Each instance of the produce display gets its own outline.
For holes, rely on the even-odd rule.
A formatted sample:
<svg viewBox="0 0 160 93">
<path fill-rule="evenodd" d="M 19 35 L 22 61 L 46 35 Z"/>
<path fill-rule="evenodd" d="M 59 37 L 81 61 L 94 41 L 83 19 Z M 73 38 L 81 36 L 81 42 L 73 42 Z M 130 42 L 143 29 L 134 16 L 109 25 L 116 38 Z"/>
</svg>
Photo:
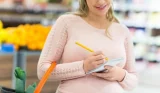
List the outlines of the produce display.
<svg viewBox="0 0 160 93">
<path fill-rule="evenodd" d="M 22 47 L 26 47 L 29 50 L 42 50 L 43 47 L 47 36 L 50 30 L 51 30 L 51 26 L 44 26 L 40 24 L 36 24 L 30 25 L 31 24 L 20 25 L 17 27 L 13 27 L 3 28 L 3 25 L 1 21 L 0 23 L 0 40 L 1 44 L 13 44 L 15 49 L 15 50 L 19 50 L 21 46 Z"/>
</svg>

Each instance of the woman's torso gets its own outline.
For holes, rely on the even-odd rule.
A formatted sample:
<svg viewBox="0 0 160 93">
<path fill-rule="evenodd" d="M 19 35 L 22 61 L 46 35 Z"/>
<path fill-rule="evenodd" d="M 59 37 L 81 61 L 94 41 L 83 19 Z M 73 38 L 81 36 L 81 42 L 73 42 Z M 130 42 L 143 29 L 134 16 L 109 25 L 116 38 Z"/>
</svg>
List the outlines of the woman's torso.
<svg viewBox="0 0 160 93">
<path fill-rule="evenodd" d="M 111 39 L 106 36 L 105 29 L 99 29 L 92 26 L 83 20 L 81 17 L 74 15 L 68 14 L 70 15 L 65 15 L 66 17 L 65 19 L 68 25 L 68 29 L 67 30 L 68 34 L 68 38 L 62 57 L 62 63 L 74 62 L 76 61 L 83 60 L 91 53 L 86 50 L 75 44 L 75 42 L 79 42 L 92 49 L 95 51 L 102 51 L 106 57 L 107 57 L 110 59 L 123 57 L 124 59 L 125 60 L 116 66 L 118 66 L 123 68 L 125 64 L 126 60 L 125 46 L 124 45 L 126 32 L 124 30 L 122 25 L 118 23 L 112 23 L 108 30 L 110 35 L 112 39 Z M 57 90 L 57 93 L 122 93 L 123 90 L 119 83 L 115 81 L 116 82 L 111 82 L 106 80 L 91 76 L 92 75 L 87 75 L 87 76 L 75 79 L 62 81 L 61 82 Z"/>
</svg>

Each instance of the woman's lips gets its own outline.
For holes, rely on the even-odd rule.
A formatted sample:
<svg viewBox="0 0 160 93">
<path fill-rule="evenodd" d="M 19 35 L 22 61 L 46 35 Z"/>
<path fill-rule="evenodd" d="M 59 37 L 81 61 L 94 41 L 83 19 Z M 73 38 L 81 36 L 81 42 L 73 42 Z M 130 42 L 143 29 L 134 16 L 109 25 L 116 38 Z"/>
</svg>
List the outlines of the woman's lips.
<svg viewBox="0 0 160 93">
<path fill-rule="evenodd" d="M 101 6 L 96 6 L 96 9 L 100 10 L 104 10 L 105 9 L 107 5 L 103 5 Z"/>
</svg>

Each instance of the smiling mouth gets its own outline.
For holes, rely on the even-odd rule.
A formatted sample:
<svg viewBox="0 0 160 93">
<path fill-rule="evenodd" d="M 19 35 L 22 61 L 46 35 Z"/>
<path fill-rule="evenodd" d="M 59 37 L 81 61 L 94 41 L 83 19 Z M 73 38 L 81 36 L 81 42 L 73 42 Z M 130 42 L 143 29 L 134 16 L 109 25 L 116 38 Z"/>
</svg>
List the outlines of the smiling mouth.
<svg viewBox="0 0 160 93">
<path fill-rule="evenodd" d="M 105 9 L 107 5 L 103 5 L 101 6 L 96 6 L 96 9 L 100 10 L 104 10 Z"/>
</svg>

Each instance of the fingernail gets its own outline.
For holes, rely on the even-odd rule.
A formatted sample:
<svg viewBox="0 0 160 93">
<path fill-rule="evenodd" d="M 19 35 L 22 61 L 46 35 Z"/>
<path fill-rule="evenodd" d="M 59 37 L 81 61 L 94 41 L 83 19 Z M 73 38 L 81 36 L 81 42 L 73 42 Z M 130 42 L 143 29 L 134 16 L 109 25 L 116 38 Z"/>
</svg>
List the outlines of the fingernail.
<svg viewBox="0 0 160 93">
<path fill-rule="evenodd" d="M 108 72 L 110 70 L 106 69 L 105 72 Z"/>
</svg>

